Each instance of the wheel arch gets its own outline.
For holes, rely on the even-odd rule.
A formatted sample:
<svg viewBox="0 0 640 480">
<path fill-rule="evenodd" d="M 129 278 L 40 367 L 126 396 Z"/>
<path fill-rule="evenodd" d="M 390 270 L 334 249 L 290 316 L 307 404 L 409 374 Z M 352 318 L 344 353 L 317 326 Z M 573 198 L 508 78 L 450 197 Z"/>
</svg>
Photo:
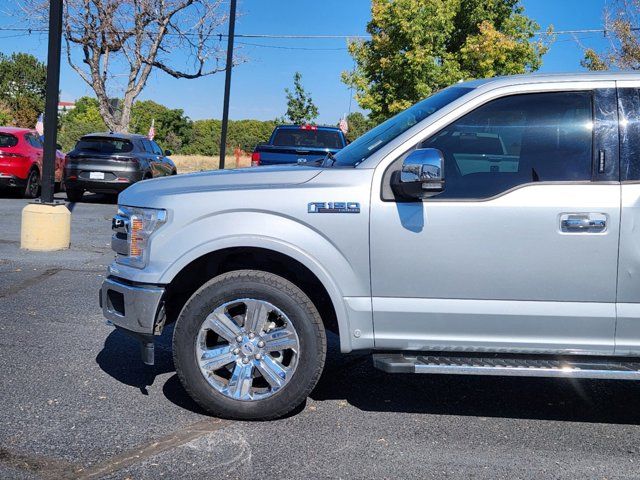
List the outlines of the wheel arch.
<svg viewBox="0 0 640 480">
<path fill-rule="evenodd" d="M 182 267 L 167 284 L 167 323 L 175 320 L 189 297 L 204 283 L 218 275 L 234 270 L 249 269 L 265 271 L 279 275 L 297 285 L 313 302 L 320 314 L 326 329 L 340 335 L 341 350 L 347 352 L 352 350 L 348 315 L 341 294 L 332 279 L 312 260 L 278 249 L 261 246 L 245 245 L 216 249 L 199 256 Z"/>
</svg>

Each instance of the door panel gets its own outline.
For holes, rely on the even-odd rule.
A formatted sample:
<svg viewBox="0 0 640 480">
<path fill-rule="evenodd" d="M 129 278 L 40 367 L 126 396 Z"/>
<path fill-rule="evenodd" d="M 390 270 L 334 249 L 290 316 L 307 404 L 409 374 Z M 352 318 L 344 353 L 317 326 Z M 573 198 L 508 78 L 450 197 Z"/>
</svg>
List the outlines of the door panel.
<svg viewBox="0 0 640 480">
<path fill-rule="evenodd" d="M 554 92 L 498 98 L 472 111 L 418 144 L 422 147 L 440 148 L 444 155 L 445 187 L 442 193 L 420 202 L 386 201 L 373 197 L 371 215 L 371 272 L 376 347 L 392 349 L 457 350 L 611 354 L 614 350 L 616 289 L 620 210 L 620 184 L 591 181 L 617 167 L 617 143 L 602 133 L 602 124 L 609 124 L 616 111 L 598 104 L 613 97 L 587 91 L 579 92 Z M 602 173 L 592 165 L 600 156 L 607 159 Z"/>
<path fill-rule="evenodd" d="M 401 203 L 381 202 L 372 209 L 371 233 L 372 253 L 372 284 L 376 346 L 383 348 L 434 348 L 446 344 L 491 349 L 500 344 L 511 344 L 517 349 L 574 349 L 597 352 L 612 352 L 615 317 L 614 311 L 620 208 L 620 186 L 599 184 L 569 185 L 547 185 L 527 185 L 492 200 L 480 202 L 439 202 Z M 607 218 L 606 231 L 599 233 L 562 233 L 560 223 L 563 213 L 600 213 Z M 422 299 L 446 299 L 448 303 L 443 304 Z M 444 315 L 442 304 L 453 309 Z M 456 307 L 456 299 L 465 300 Z"/>
</svg>

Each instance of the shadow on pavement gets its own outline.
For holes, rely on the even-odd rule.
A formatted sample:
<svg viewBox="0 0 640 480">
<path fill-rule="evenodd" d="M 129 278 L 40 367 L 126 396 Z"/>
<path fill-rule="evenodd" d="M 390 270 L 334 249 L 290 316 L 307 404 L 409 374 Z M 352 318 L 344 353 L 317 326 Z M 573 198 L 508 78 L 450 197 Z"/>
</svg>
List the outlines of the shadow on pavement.
<svg viewBox="0 0 640 480">
<path fill-rule="evenodd" d="M 546 420 L 622 424 L 640 424 L 640 410 L 637 405 L 640 394 L 640 383 L 631 381 L 576 380 L 533 378 L 410 374 L 388 374 L 374 368 L 369 353 L 339 354 L 337 337 L 330 335 L 329 340 L 329 351 L 324 373 L 310 397 L 317 401 L 342 400 L 363 411 L 409 413 Z M 169 327 L 156 342 L 156 366 L 148 367 L 141 363 L 138 342 L 115 330 L 110 334 L 96 360 L 103 371 L 123 383 L 138 388 L 144 394 L 157 375 L 174 371 L 171 353 L 171 337 L 173 328 Z M 163 386 L 163 392 L 167 399 L 178 406 L 197 413 L 206 414 L 185 392 L 177 375 L 172 375 Z M 290 415 L 295 415 L 305 407 L 301 406 Z"/>
<path fill-rule="evenodd" d="M 104 346 L 96 358 L 96 362 L 104 372 L 122 383 L 139 389 L 143 394 L 148 395 L 147 387 L 153 385 L 156 376 L 174 371 L 171 347 L 171 340 L 173 332 L 172 325 L 165 330 L 161 336 L 156 337 L 155 348 L 155 365 L 148 366 L 142 363 L 140 352 L 140 344 L 138 340 L 118 330 L 113 330 L 106 339 Z"/>
</svg>

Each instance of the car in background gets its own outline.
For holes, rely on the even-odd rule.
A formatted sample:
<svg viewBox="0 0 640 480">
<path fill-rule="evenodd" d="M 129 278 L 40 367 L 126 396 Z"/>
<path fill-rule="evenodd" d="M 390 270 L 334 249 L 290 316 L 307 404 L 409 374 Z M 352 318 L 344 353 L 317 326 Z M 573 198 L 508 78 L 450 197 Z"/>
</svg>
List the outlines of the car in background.
<svg viewBox="0 0 640 480">
<path fill-rule="evenodd" d="M 64 180 L 68 199 L 73 203 L 82 200 L 84 192 L 90 192 L 116 195 L 137 181 L 177 174 L 176 166 L 170 158 L 171 152 L 167 150 L 163 151 L 156 142 L 142 135 L 107 132 L 109 133 L 94 133 L 81 137 L 72 151 L 67 154 L 67 160 L 64 172 Z"/>
<path fill-rule="evenodd" d="M 39 195 L 41 183 L 43 152 L 43 145 L 40 135 L 32 129 L 9 127 L 0 127 L 0 188 L 4 190 L 12 190 L 20 192 L 25 198 L 35 198 Z M 65 156 L 61 151 L 57 149 L 55 163 L 55 175 L 56 189 L 59 189 L 62 181 Z"/>
<path fill-rule="evenodd" d="M 321 162 L 328 154 L 333 155 L 346 146 L 348 142 L 340 129 L 336 127 L 308 125 L 280 125 L 275 128 L 268 142 L 258 144 L 252 155 L 251 166 L 290 164 L 311 164 Z"/>
</svg>

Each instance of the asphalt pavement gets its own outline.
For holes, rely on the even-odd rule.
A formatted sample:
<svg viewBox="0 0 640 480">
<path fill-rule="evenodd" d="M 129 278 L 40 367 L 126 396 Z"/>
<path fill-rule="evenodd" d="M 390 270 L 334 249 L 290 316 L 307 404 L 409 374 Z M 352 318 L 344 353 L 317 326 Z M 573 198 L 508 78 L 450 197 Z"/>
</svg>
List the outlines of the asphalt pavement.
<svg viewBox="0 0 640 480">
<path fill-rule="evenodd" d="M 386 374 L 373 368 L 368 354 L 339 355 L 335 336 L 331 337 L 328 364 L 320 383 L 304 406 L 286 418 L 270 422 L 224 421 L 205 415 L 184 392 L 175 373 L 170 350 L 171 328 L 160 338 L 155 367 L 145 367 L 139 360 L 138 343 L 105 325 L 98 304 L 98 289 L 112 255 L 109 249 L 110 219 L 117 207 L 100 196 L 87 196 L 85 203 L 72 204 L 72 249 L 54 253 L 23 252 L 19 250 L 20 213 L 27 201 L 0 197 L 0 479 L 128 478 L 135 479 L 178 478 L 367 478 L 603 479 L 640 478 L 640 383 L 617 381 L 576 381 L 547 379 Z"/>
</svg>

